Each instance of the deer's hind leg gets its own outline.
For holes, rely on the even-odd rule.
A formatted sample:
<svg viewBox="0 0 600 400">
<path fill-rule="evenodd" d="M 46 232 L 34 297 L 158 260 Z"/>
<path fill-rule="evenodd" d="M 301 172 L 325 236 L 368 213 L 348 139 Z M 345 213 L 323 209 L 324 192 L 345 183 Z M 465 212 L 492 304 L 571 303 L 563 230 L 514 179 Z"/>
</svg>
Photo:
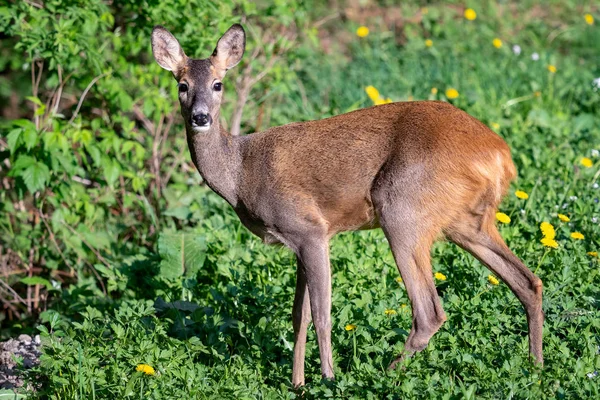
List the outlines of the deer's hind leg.
<svg viewBox="0 0 600 400">
<path fill-rule="evenodd" d="M 404 352 L 393 361 L 388 368 L 392 369 L 404 358 L 424 349 L 433 335 L 437 332 L 446 319 L 433 279 L 430 257 L 430 247 L 442 228 L 435 224 L 436 219 L 423 214 L 422 199 L 415 198 L 411 193 L 419 193 L 410 189 L 406 190 L 401 194 L 390 189 L 383 189 L 373 195 L 374 203 L 378 213 L 380 224 L 390 245 L 396 263 L 405 285 L 412 307 L 412 326 L 404 348 Z"/>
<path fill-rule="evenodd" d="M 471 253 L 505 282 L 524 306 L 527 317 L 529 333 L 529 344 L 530 352 L 538 363 L 543 364 L 542 345 L 542 332 L 544 316 L 542 309 L 542 281 L 524 265 L 522 261 L 511 252 L 500 235 L 495 225 L 494 219 L 495 207 L 485 207 L 481 212 L 473 213 L 468 213 L 457 223 L 450 227 L 446 233 L 450 240 Z"/>
</svg>

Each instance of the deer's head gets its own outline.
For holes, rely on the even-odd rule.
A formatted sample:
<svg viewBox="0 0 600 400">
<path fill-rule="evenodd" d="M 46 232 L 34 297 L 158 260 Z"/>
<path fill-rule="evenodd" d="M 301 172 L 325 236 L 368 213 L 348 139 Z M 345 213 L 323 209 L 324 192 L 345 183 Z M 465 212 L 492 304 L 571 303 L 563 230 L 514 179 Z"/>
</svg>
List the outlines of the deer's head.
<svg viewBox="0 0 600 400">
<path fill-rule="evenodd" d="M 222 99 L 223 89 L 222 80 L 228 70 L 238 64 L 243 55 L 245 47 L 245 32 L 241 25 L 235 24 L 220 38 L 212 55 L 206 59 L 192 59 L 186 56 L 177 39 L 167 30 L 161 26 L 155 26 L 152 33 L 152 50 L 157 63 L 163 68 L 172 72 L 178 83 L 180 104 L 183 118 L 189 131 L 196 133 L 208 131 L 213 123 L 217 120 Z"/>
</svg>

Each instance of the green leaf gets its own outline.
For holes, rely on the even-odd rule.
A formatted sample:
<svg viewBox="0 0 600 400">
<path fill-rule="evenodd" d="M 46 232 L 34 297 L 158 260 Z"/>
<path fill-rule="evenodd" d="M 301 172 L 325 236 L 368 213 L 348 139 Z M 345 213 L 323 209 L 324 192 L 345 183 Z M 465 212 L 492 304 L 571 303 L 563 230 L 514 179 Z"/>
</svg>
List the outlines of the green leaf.
<svg viewBox="0 0 600 400">
<path fill-rule="evenodd" d="M 18 146 L 18 143 L 21 136 L 22 130 L 23 129 L 13 129 L 7 136 L 7 144 L 12 155 L 15 151 Z"/>
<path fill-rule="evenodd" d="M 26 395 L 22 394 L 16 393 L 12 390 L 6 389 L 1 389 L 0 392 L 0 400 L 11 400 L 26 399 L 27 397 Z"/>
<path fill-rule="evenodd" d="M 26 146 L 27 150 L 31 150 L 37 143 L 38 138 L 38 134 L 36 130 L 32 129 L 25 129 L 23 132 L 22 137 Z"/>
<path fill-rule="evenodd" d="M 191 233 L 161 233 L 158 240 L 158 247 L 159 253 L 162 259 L 160 265 L 160 275 L 165 278 L 170 279 L 174 279 L 183 276 L 194 276 L 203 265 L 206 257 L 206 245 L 204 237 Z"/>
<path fill-rule="evenodd" d="M 20 174 L 24 181 L 29 191 L 33 193 L 44 188 L 50 177 L 50 173 L 49 169 L 44 163 L 37 162 L 30 166 L 22 172 Z"/>
<path fill-rule="evenodd" d="M 118 162 L 113 160 L 107 161 L 105 160 L 104 176 L 109 186 L 114 186 L 114 185 L 119 177 L 121 170 L 120 166 Z"/>
<path fill-rule="evenodd" d="M 26 277 L 21 279 L 20 282 L 29 286 L 38 285 L 42 285 L 46 286 L 46 289 L 50 291 L 50 290 L 54 290 L 53 286 L 52 285 L 48 280 L 38 276 L 34 276 L 30 277 Z"/>
</svg>

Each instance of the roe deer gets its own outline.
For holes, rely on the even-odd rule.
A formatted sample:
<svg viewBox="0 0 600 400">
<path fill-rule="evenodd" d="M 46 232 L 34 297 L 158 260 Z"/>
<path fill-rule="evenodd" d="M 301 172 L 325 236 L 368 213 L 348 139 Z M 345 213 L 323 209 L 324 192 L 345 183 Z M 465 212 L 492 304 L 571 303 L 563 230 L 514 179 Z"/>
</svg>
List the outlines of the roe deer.
<svg viewBox="0 0 600 400">
<path fill-rule="evenodd" d="M 381 227 L 389 243 L 412 305 L 412 327 L 401 355 L 389 365 L 391 369 L 403 358 L 423 349 L 446 319 L 434 284 L 430 259 L 430 248 L 435 239 L 442 235 L 471 253 L 507 284 L 525 308 L 529 329 L 529 350 L 538 363 L 542 364 L 542 282 L 506 246 L 495 225 L 495 211 L 516 172 L 508 146 L 500 137 L 475 118 L 445 102 L 429 101 L 402 102 L 376 106 L 321 120 L 295 123 L 240 137 L 233 137 L 218 124 L 223 91 L 222 81 L 227 70 L 239 63 L 245 48 L 245 31 L 236 23 L 220 38 L 212 55 L 206 59 L 189 59 L 175 37 L 163 27 L 157 25 L 152 32 L 152 50 L 158 65 L 172 72 L 179 85 L 179 98 L 192 160 L 208 186 L 231 205 L 244 225 L 266 243 L 283 243 L 295 252 L 297 259 L 296 289 L 292 313 L 294 334 L 292 385 L 304 385 L 304 363 L 307 328 L 312 318 L 317 334 L 323 378 L 334 378 L 331 343 L 331 275 L 328 251 L 329 239 L 338 232 Z"/>
</svg>

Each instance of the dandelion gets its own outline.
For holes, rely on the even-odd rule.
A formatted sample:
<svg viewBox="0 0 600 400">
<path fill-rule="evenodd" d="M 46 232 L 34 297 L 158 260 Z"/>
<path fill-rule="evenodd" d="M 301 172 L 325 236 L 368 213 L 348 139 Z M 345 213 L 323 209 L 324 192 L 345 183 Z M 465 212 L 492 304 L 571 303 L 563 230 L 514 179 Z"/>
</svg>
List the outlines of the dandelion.
<svg viewBox="0 0 600 400">
<path fill-rule="evenodd" d="M 375 87 L 371 86 L 367 86 L 365 89 L 365 91 L 370 99 L 374 102 L 378 99 L 379 99 L 380 95 L 378 91 Z"/>
<path fill-rule="evenodd" d="M 551 224 L 547 222 L 542 222 L 540 225 L 540 230 L 541 230 L 544 237 L 545 238 L 554 240 L 556 235 L 555 229 L 552 224 Z"/>
<path fill-rule="evenodd" d="M 434 95 L 438 93 L 438 89 L 435 87 L 434 86 L 431 90 L 431 94 L 432 94 Z"/>
<path fill-rule="evenodd" d="M 427 7 L 423 7 L 422 9 L 421 7 L 421 12 L 423 15 L 427 15 L 428 13 L 428 9 Z"/>
<path fill-rule="evenodd" d="M 504 224 L 507 224 L 511 222 L 511 221 L 510 217 L 506 214 L 501 212 L 497 212 L 496 215 L 496 219 L 500 222 Z"/>
<path fill-rule="evenodd" d="M 488 281 L 493 285 L 498 285 L 499 283 L 498 279 L 492 275 L 488 275 Z"/>
<path fill-rule="evenodd" d="M 496 130 L 500 129 L 500 124 L 496 123 L 497 122 L 493 122 L 492 121 L 491 126 L 494 130 Z"/>
<path fill-rule="evenodd" d="M 445 275 L 439 272 L 436 272 L 434 275 L 435 279 L 442 281 L 444 281 L 448 278 Z"/>
<path fill-rule="evenodd" d="M 519 190 L 518 189 L 515 193 L 515 196 L 520 199 L 526 200 L 530 197 L 529 196 L 526 192 Z"/>
<path fill-rule="evenodd" d="M 546 247 L 553 248 L 555 249 L 558 248 L 558 244 L 555 240 L 547 237 L 543 237 L 540 242 Z"/>
<path fill-rule="evenodd" d="M 587 255 L 594 257 L 598 257 L 598 252 L 594 251 L 589 251 L 591 252 L 587 252 Z"/>
<path fill-rule="evenodd" d="M 459 93 L 456 89 L 452 88 L 448 88 L 445 93 L 447 98 L 450 99 L 454 99 L 459 97 Z"/>
<path fill-rule="evenodd" d="M 591 14 L 587 13 L 584 16 L 584 17 L 586 24 L 591 25 L 595 24 L 594 23 L 594 18 Z"/>
<path fill-rule="evenodd" d="M 145 364 L 140 364 L 136 366 L 136 371 L 141 372 L 147 375 L 155 375 L 155 370 L 152 366 Z"/>
<path fill-rule="evenodd" d="M 593 161 L 589 158 L 585 157 L 581 159 L 580 164 L 585 167 L 587 168 L 591 168 L 593 165 Z"/>
<path fill-rule="evenodd" d="M 494 38 L 492 42 L 492 43 L 495 48 L 501 48 L 503 43 L 502 40 L 498 38 Z"/>
<path fill-rule="evenodd" d="M 533 54 L 532 52 L 531 59 L 534 61 L 538 61 L 540 57 L 538 53 L 536 52 L 534 52 Z"/>
<path fill-rule="evenodd" d="M 541 92 L 539 91 L 535 91 L 534 93 L 534 97 L 539 97 L 541 96 Z"/>
<path fill-rule="evenodd" d="M 425 39 L 425 46 L 428 47 L 432 47 L 433 45 L 433 41 L 431 39 L 427 39 L 426 41 Z"/>
<path fill-rule="evenodd" d="M 547 67 L 548 71 L 552 73 L 556 73 L 557 72 L 557 68 L 553 65 L 548 65 Z"/>
<path fill-rule="evenodd" d="M 397 277 L 396 280 L 396 282 L 401 283 L 403 283 L 403 279 L 401 277 Z"/>
<path fill-rule="evenodd" d="M 469 8 L 464 11 L 464 17 L 468 20 L 472 21 L 476 19 L 477 15 L 474 9 Z"/>
<path fill-rule="evenodd" d="M 585 238 L 583 234 L 579 232 L 574 232 L 569 236 L 573 239 L 578 240 L 583 240 Z"/>
<path fill-rule="evenodd" d="M 398 313 L 395 310 L 391 309 L 386 309 L 384 312 L 384 314 L 388 316 L 395 315 Z"/>
<path fill-rule="evenodd" d="M 522 50 L 520 46 L 515 44 L 515 45 L 512 46 L 512 50 L 514 54 L 518 56 L 519 55 L 520 55 Z"/>
<path fill-rule="evenodd" d="M 367 37 L 369 33 L 369 29 L 365 26 L 360 26 L 356 31 L 356 35 L 361 38 Z"/>
<path fill-rule="evenodd" d="M 345 326 L 345 330 L 348 331 L 352 331 L 356 330 L 357 326 L 353 324 L 348 324 Z"/>
<path fill-rule="evenodd" d="M 557 214 L 558 218 L 563 222 L 569 222 L 570 220 L 571 219 L 567 216 L 563 214 L 559 214 L 561 213 Z"/>
</svg>

